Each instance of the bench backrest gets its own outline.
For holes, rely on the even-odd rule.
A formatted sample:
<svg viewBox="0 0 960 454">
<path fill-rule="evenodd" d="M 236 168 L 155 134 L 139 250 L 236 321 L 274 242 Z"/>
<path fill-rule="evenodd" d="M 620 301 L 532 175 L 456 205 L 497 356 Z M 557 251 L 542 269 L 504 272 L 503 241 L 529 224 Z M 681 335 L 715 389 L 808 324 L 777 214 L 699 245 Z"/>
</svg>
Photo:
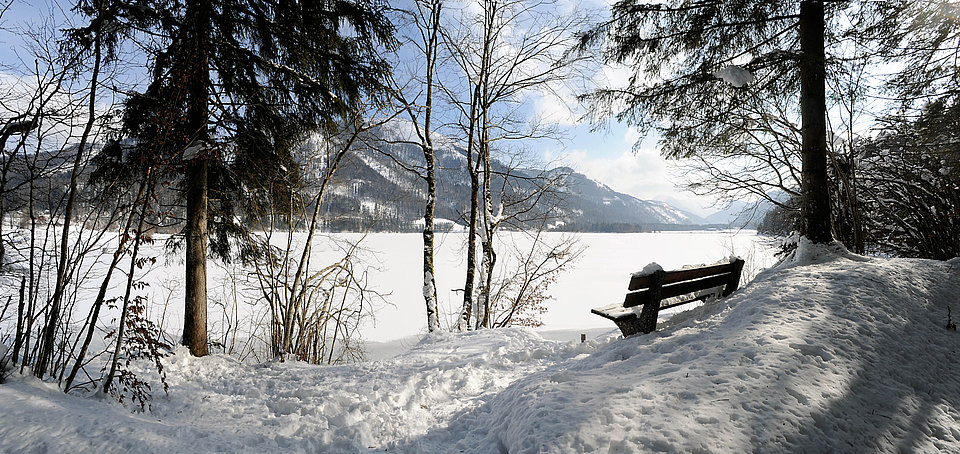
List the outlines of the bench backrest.
<svg viewBox="0 0 960 454">
<path fill-rule="evenodd" d="M 631 277 L 623 307 L 627 308 L 633 307 L 716 287 L 724 286 L 722 295 L 727 296 L 735 291 L 738 287 L 741 273 L 744 263 L 743 259 L 737 259 L 729 263 L 696 268 L 678 270 L 666 272 L 658 271 L 647 275 Z"/>
</svg>

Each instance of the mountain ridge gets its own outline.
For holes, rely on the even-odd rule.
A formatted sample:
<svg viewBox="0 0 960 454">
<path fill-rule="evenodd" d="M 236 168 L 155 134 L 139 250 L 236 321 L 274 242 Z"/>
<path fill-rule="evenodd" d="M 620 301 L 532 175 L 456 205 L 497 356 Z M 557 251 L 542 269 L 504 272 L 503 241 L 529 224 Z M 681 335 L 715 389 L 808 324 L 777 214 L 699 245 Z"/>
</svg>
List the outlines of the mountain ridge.
<svg viewBox="0 0 960 454">
<path fill-rule="evenodd" d="M 387 130 L 374 132 L 379 138 L 388 137 L 373 146 L 368 144 L 352 148 L 338 170 L 337 181 L 324 201 L 325 227 L 330 230 L 367 230 L 418 231 L 422 229 L 427 187 L 419 175 L 403 167 L 423 168 L 425 163 L 421 149 L 409 139 L 410 131 Z M 563 166 L 542 170 L 530 167 L 512 168 L 501 159 L 492 161 L 495 212 L 503 200 L 520 197 L 538 189 L 538 185 L 549 185 L 551 194 L 540 202 L 550 208 L 538 208 L 536 213 L 546 216 L 548 230 L 614 232 L 703 228 L 709 222 L 704 218 L 658 200 L 645 200 L 617 191 L 570 168 Z M 466 157 L 465 151 L 450 140 L 443 138 L 435 141 L 436 167 L 438 180 L 435 218 L 451 220 L 465 225 L 469 210 L 470 179 L 464 168 Z M 506 226 L 517 228 L 530 227 L 535 221 L 533 216 Z M 717 223 L 711 227 L 720 227 L 724 223 Z"/>
</svg>

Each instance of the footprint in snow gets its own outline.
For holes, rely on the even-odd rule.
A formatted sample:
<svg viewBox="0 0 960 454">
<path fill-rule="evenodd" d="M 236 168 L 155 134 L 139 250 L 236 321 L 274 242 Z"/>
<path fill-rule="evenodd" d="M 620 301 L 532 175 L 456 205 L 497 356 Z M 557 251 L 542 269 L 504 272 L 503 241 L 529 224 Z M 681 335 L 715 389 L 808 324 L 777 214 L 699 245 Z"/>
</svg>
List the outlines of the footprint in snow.
<svg viewBox="0 0 960 454">
<path fill-rule="evenodd" d="M 833 359 L 833 355 L 828 352 L 821 346 L 809 344 L 791 343 L 788 345 L 806 356 L 818 356 L 824 361 L 829 361 Z"/>
</svg>

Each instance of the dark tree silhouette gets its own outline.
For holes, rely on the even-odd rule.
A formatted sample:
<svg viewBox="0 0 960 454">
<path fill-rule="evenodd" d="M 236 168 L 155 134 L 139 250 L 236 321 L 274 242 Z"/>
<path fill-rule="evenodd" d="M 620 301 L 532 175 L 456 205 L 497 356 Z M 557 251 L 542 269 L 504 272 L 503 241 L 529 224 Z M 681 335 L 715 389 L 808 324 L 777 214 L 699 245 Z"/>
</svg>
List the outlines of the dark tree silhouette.
<svg viewBox="0 0 960 454">
<path fill-rule="evenodd" d="M 236 214 L 240 208 L 255 206 L 257 201 L 290 191 L 276 190 L 276 186 L 291 186 L 298 178 L 298 170 L 290 151 L 309 132 L 319 129 L 333 130 L 357 108 L 361 98 L 382 91 L 390 67 L 380 58 L 378 46 L 393 46 L 392 26 L 380 12 L 385 8 L 378 0 L 338 0 L 319 2 L 288 0 L 231 0 L 162 2 L 145 0 L 127 6 L 156 12 L 155 32 L 163 36 L 153 59 L 151 86 L 127 102 L 124 125 L 137 142 L 137 153 L 152 155 L 151 160 L 181 181 L 186 207 L 184 234 L 186 257 L 184 342 L 195 356 L 207 354 L 206 321 L 206 259 L 208 247 L 215 256 L 229 257 L 231 237 L 243 237 L 244 225 Z"/>
<path fill-rule="evenodd" d="M 824 2 L 806 0 L 798 2 L 753 1 L 744 0 L 647 2 L 636 0 L 624 0 L 613 5 L 609 20 L 583 34 L 581 44 L 582 51 L 602 42 L 604 61 L 632 67 L 633 73 L 627 86 L 602 88 L 584 97 L 592 103 L 594 113 L 602 118 L 612 116 L 648 131 L 660 132 L 664 155 L 673 158 L 695 156 L 711 137 L 721 138 L 731 118 L 750 118 L 743 109 L 753 97 L 770 97 L 783 92 L 799 93 L 799 114 L 802 124 L 801 233 L 817 244 L 832 241 L 826 159 L 825 44 L 833 36 L 825 25 L 827 13 L 842 7 L 848 2 L 831 2 L 826 12 Z"/>
</svg>

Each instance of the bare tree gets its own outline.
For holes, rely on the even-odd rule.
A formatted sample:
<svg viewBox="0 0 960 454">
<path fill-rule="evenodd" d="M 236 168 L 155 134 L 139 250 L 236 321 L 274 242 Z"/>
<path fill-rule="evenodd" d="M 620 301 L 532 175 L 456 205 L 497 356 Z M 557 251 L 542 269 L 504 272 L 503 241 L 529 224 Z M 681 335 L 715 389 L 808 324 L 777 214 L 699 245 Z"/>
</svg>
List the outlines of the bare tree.
<svg viewBox="0 0 960 454">
<path fill-rule="evenodd" d="M 539 316 L 547 311 L 546 303 L 551 298 L 549 288 L 563 271 L 567 270 L 580 256 L 584 250 L 575 236 L 567 235 L 547 239 L 547 218 L 541 218 L 540 226 L 531 226 L 520 232 L 520 242 L 515 235 L 507 245 L 507 262 L 492 292 L 489 314 L 490 326 L 496 328 L 515 325 L 536 327 L 542 325 Z"/>
<path fill-rule="evenodd" d="M 414 77 L 410 84 L 395 84 L 394 94 L 408 116 L 413 126 L 417 141 L 417 145 L 421 148 L 425 164 L 422 170 L 403 166 L 409 170 L 414 170 L 426 185 L 426 201 L 424 209 L 423 250 L 423 295 L 426 307 L 427 325 L 429 333 L 440 329 L 434 263 L 434 225 L 437 193 L 436 159 L 433 141 L 434 97 L 440 38 L 440 32 L 443 4 L 442 0 L 417 0 L 411 9 L 402 13 L 408 20 L 406 43 L 417 51 L 417 56 L 423 58 L 423 74 Z M 404 91 L 415 91 L 414 96 L 406 95 Z"/>
<path fill-rule="evenodd" d="M 91 73 L 88 86 L 86 120 L 79 138 L 70 174 L 69 182 L 63 214 L 58 256 L 56 278 L 50 304 L 50 313 L 43 335 L 40 353 L 34 372 L 39 378 L 45 373 L 47 365 L 53 355 L 55 335 L 64 298 L 64 294 L 71 275 L 69 254 L 71 235 L 71 226 L 74 220 L 74 214 L 81 171 L 87 157 L 85 152 L 89 147 L 91 133 L 101 117 L 97 112 L 98 90 L 100 83 L 101 66 L 104 62 L 104 39 L 105 28 L 114 18 L 104 17 L 105 2 L 93 2 L 93 11 L 91 24 L 88 28 L 72 30 L 71 37 L 73 46 L 67 50 L 67 58 L 72 61 L 78 60 L 85 54 L 92 54 Z M 70 70 L 71 63 L 65 70 Z M 111 53 L 111 49 L 106 50 Z"/>
<path fill-rule="evenodd" d="M 23 31 L 27 45 L 19 51 L 29 51 L 33 58 L 32 68 L 25 63 L 10 70 L 21 75 L 0 103 L 4 113 L 10 112 L 15 121 L 9 123 L 7 138 L 19 137 L 14 150 L 4 147 L 0 175 L 0 216 L 21 215 L 21 226 L 1 224 L 0 237 L 4 245 L 13 245 L 2 255 L 13 254 L 21 265 L 3 271 L 23 275 L 24 296 L 17 308 L 17 331 L 14 341 L 14 352 L 21 367 L 32 366 L 35 375 L 60 379 L 65 391 L 72 388 L 78 375 L 89 373 L 82 367 L 103 352 L 89 352 L 93 333 L 102 326 L 99 318 L 106 296 L 101 295 L 84 318 L 80 313 L 78 290 L 101 278 L 98 262 L 102 255 L 111 253 L 105 243 L 115 232 L 116 223 L 122 220 L 130 194 L 119 195 L 115 201 L 91 189 L 86 178 L 92 153 L 100 148 L 110 130 L 115 92 L 104 90 L 104 86 L 124 86 L 113 78 L 111 61 L 117 40 L 106 37 L 105 28 L 117 33 L 122 29 L 111 25 L 110 20 L 99 15 L 106 3 L 99 2 L 88 10 L 96 16 L 86 28 L 70 28 L 64 33 L 56 19 L 48 19 L 38 27 Z M 104 289 L 109 286 L 111 272 L 125 251 L 122 243 L 101 282 Z M 128 224 L 125 234 L 133 230 Z"/>
<path fill-rule="evenodd" d="M 471 180 L 471 194 L 468 230 L 467 267 L 459 329 L 468 329 L 473 317 L 475 327 L 490 327 L 490 293 L 496 261 L 496 233 L 504 218 L 504 203 L 494 200 L 495 150 L 510 148 L 510 142 L 555 136 L 555 131 L 524 114 L 519 107 L 523 97 L 538 92 L 546 92 L 577 74 L 578 65 L 582 60 L 567 52 L 575 42 L 574 32 L 584 26 L 584 18 L 576 11 L 563 11 L 557 2 L 549 1 L 528 2 L 493 0 L 484 0 L 479 4 L 482 17 L 463 17 L 457 29 L 449 28 L 444 31 L 445 43 L 452 60 L 468 82 L 466 87 L 459 87 L 466 95 L 456 97 L 454 87 L 445 84 L 444 90 L 458 109 L 461 120 L 460 126 L 466 137 L 467 170 Z M 477 255 L 475 241 L 479 241 L 481 256 L 476 301 L 474 293 Z"/>
<path fill-rule="evenodd" d="M 4 147 L 2 170 L 0 174 L 0 215 L 17 212 L 26 214 L 28 230 L 25 239 L 16 231 L 1 230 L 4 259 L 8 255 L 7 244 L 19 250 L 13 252 L 26 262 L 26 302 L 18 312 L 18 332 L 15 340 L 14 355 L 21 365 L 32 364 L 35 375 L 42 376 L 54 371 L 54 353 L 63 355 L 64 349 L 57 349 L 64 340 L 67 323 L 61 318 L 67 311 L 63 306 L 63 291 L 58 298 L 48 298 L 46 283 L 53 280 L 55 290 L 59 276 L 66 278 L 76 271 L 61 254 L 59 260 L 49 256 L 48 242 L 52 242 L 63 215 L 64 200 L 58 188 L 60 168 L 66 161 L 75 157 L 77 152 L 71 141 L 78 119 L 82 94 L 78 96 L 73 86 L 81 78 L 72 78 L 78 62 L 76 56 L 63 58 L 54 47 L 53 27 L 24 31 L 35 60 L 33 69 L 27 69 L 8 93 L 9 98 L 2 100 L 2 109 L 13 114 L 5 129 L 4 142 L 16 133 L 20 138 L 12 151 Z M 63 252 L 89 250 L 89 244 L 79 240 L 72 244 L 60 242 Z M 65 266 L 51 280 L 47 275 L 50 259 Z M 33 329 L 37 322 L 41 327 L 33 344 Z"/>
</svg>

